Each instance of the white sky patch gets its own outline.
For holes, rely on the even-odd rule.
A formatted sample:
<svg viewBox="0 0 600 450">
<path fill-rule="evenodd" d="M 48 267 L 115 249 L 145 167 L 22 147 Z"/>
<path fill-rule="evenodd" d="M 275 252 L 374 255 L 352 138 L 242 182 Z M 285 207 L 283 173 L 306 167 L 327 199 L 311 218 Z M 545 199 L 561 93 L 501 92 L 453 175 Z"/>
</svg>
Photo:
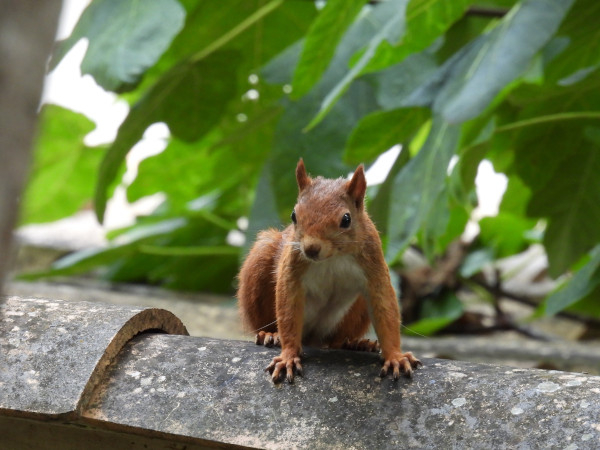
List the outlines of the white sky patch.
<svg viewBox="0 0 600 450">
<path fill-rule="evenodd" d="M 382 183 L 387 176 L 393 164 L 399 155 L 401 150 L 401 145 L 396 145 L 379 156 L 374 163 L 366 172 L 367 185 L 376 185 Z"/>
<path fill-rule="evenodd" d="M 494 171 L 493 166 L 489 160 L 483 160 L 479 166 L 475 182 L 477 194 L 479 201 L 479 205 L 474 212 L 474 217 L 478 219 L 484 217 L 497 215 L 501 201 L 507 186 L 508 181 L 505 175 Z"/>
</svg>

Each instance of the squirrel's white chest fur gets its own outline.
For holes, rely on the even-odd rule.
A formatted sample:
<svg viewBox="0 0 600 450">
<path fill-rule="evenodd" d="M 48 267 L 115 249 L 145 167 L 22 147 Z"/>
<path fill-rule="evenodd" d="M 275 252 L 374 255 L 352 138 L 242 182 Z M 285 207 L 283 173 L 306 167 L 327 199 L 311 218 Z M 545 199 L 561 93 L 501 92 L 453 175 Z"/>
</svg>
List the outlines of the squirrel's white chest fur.
<svg viewBox="0 0 600 450">
<path fill-rule="evenodd" d="M 337 255 L 319 262 L 311 263 L 302 280 L 306 298 L 304 310 L 304 320 L 303 335 L 313 337 L 317 339 L 326 337 L 331 334 L 360 294 L 365 292 L 366 278 L 363 270 L 352 255 Z"/>
</svg>

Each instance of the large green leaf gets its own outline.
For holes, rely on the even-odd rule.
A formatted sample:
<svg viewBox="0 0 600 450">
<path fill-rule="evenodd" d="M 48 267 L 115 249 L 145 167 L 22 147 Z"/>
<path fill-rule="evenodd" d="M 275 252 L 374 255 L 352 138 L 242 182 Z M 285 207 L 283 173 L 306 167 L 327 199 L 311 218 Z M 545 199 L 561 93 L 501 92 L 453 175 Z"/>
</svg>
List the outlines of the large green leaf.
<svg viewBox="0 0 600 450">
<path fill-rule="evenodd" d="M 378 100 L 385 109 L 412 106 L 429 106 L 451 123 L 459 123 L 475 117 L 486 110 L 497 95 L 530 67 L 532 58 L 550 39 L 570 5 L 569 1 L 557 4 L 558 0 L 553 0 L 549 5 L 543 0 L 530 0 L 516 6 L 492 29 L 463 47 L 441 65 L 437 66 L 435 53 L 438 49 L 435 44 L 420 53 L 412 54 L 402 62 L 369 77 L 378 85 Z M 537 29 L 539 20 L 546 24 L 542 31 L 528 39 L 527 34 Z M 522 45 L 518 43 L 523 40 L 527 43 Z"/>
<path fill-rule="evenodd" d="M 302 37 L 318 12 L 312 2 L 285 2 L 281 0 L 262 1 L 228 0 L 226 8 L 215 8 L 213 3 L 200 0 L 181 0 L 187 11 L 186 24 L 156 65 L 148 70 L 137 92 L 126 95 L 131 104 L 140 99 L 140 94 L 148 89 L 174 65 L 186 60 L 201 57 L 220 48 L 239 52 L 242 57 L 238 70 L 238 105 L 242 104 L 242 94 L 252 88 L 257 89 L 256 85 L 249 83 L 248 75 L 257 74 L 262 66 L 291 44 Z"/>
<path fill-rule="evenodd" d="M 366 48 L 356 63 L 351 67 L 337 83 L 327 94 L 321 103 L 319 111 L 307 128 L 309 129 L 315 127 L 325 116 L 330 111 L 333 106 L 348 89 L 353 80 L 358 76 L 374 55 L 380 44 L 385 40 L 392 43 L 396 43 L 404 33 L 405 29 L 405 12 L 407 0 L 389 0 L 374 7 L 366 19 L 375 26 L 375 31 L 372 35 L 368 36 L 363 35 L 367 40 Z M 359 30 L 356 28 L 348 32 Z"/>
<path fill-rule="evenodd" d="M 126 257 L 133 254 L 136 246 L 153 238 L 170 233 L 186 225 L 185 220 L 180 218 L 163 221 L 145 226 L 140 226 L 120 235 L 117 241 L 105 248 L 95 248 L 87 249 L 67 255 L 52 264 L 51 268 L 47 272 L 23 274 L 21 278 L 28 279 L 34 279 L 46 276 L 60 276 L 84 273 L 115 261 L 117 258 Z"/>
<path fill-rule="evenodd" d="M 330 114 L 316 127 L 307 132 L 302 129 L 306 123 L 305 119 L 312 116 L 319 107 L 323 93 L 329 92 L 346 71 L 345 67 L 349 57 L 363 45 L 365 36 L 371 36 L 377 32 L 377 24 L 370 20 L 369 16 L 361 16 L 344 36 L 340 44 L 332 62 L 318 84 L 312 91 L 297 102 L 283 101 L 282 105 L 284 110 L 276 127 L 274 137 L 270 160 L 272 188 L 276 196 L 277 208 L 281 218 L 287 217 L 297 195 L 297 189 L 294 176 L 294 169 L 299 158 L 303 156 L 308 171 L 314 174 L 329 177 L 337 177 L 348 174 L 354 168 L 343 163 L 342 156 L 347 138 L 361 117 L 375 110 L 377 106 L 375 101 L 373 88 L 368 84 L 360 80 L 353 84 L 345 96 L 333 106 Z M 300 56 L 301 46 L 294 45 L 265 67 L 262 73 L 265 78 L 274 82 L 283 83 L 289 82 L 292 75 L 291 69 Z"/>
<path fill-rule="evenodd" d="M 368 206 L 368 210 L 371 217 L 381 235 L 386 238 L 388 233 L 387 229 L 390 210 L 390 205 L 393 195 L 393 183 L 396 176 L 405 166 L 410 160 L 410 153 L 407 147 L 404 147 L 394 162 L 386 178 L 382 184 L 378 186 L 377 192 L 369 202 Z M 383 240 L 384 249 L 387 247 L 387 238 Z"/>
<path fill-rule="evenodd" d="M 128 201 L 135 201 L 145 196 L 160 192 L 166 195 L 173 211 L 181 212 L 191 200 L 201 196 L 221 196 L 227 190 L 244 188 L 249 189 L 255 181 L 257 172 L 267 156 L 271 135 L 270 129 L 265 130 L 259 127 L 245 133 L 242 143 L 220 138 L 219 133 L 213 132 L 196 142 L 188 144 L 172 137 L 165 151 L 150 157 L 140 163 L 138 176 L 127 189 Z M 173 182 L 173 180 L 181 180 L 184 182 Z M 237 213 L 244 214 L 244 210 Z M 259 141 L 261 145 L 253 141 Z"/>
<path fill-rule="evenodd" d="M 502 258 L 510 256 L 524 250 L 529 242 L 525 233 L 532 229 L 535 225 L 537 221 L 505 212 L 492 217 L 485 217 L 479 221 L 480 231 L 479 238 L 480 242 L 488 248 L 493 249 L 495 258 Z"/>
<path fill-rule="evenodd" d="M 163 219 L 157 216 L 139 220 L 137 225 L 120 234 L 105 248 L 84 250 L 65 256 L 53 264 L 50 270 L 38 273 L 23 274 L 21 278 L 28 279 L 79 274 L 101 269 L 99 275 L 116 282 L 124 281 L 156 284 L 175 289 L 188 290 L 201 290 L 215 292 L 231 292 L 239 257 L 240 249 L 226 244 L 227 229 L 214 226 L 213 222 L 205 220 L 204 213 L 194 216 Z"/>
<path fill-rule="evenodd" d="M 554 172 L 544 188 L 533 192 L 528 209 L 529 214 L 538 217 L 548 217 L 549 221 L 544 236 L 544 245 L 549 255 L 550 275 L 557 276 L 564 272 L 584 254 L 600 241 L 600 229 L 597 225 L 600 221 L 600 184 L 597 177 L 600 172 L 600 138 L 595 146 L 592 139 L 580 141 L 580 146 L 572 149 L 568 157 L 563 160 L 559 169 Z M 571 145 L 578 145 L 573 139 Z"/>
<path fill-rule="evenodd" d="M 461 316 L 464 309 L 461 301 L 453 294 L 449 294 L 439 298 L 428 298 L 423 301 L 422 310 L 422 314 L 423 318 L 405 327 L 403 332 L 407 335 L 412 335 L 429 336 L 441 330 L 453 322 Z"/>
<path fill-rule="evenodd" d="M 202 215 L 186 217 L 186 225 L 163 236 L 157 236 L 153 239 L 137 243 L 133 255 L 115 260 L 108 267 L 106 277 L 114 281 L 134 281 L 156 284 L 179 290 L 201 290 L 213 292 L 231 292 L 238 264 L 240 248 L 228 246 L 226 242 L 227 230 L 205 220 Z"/>
<path fill-rule="evenodd" d="M 451 71 L 451 75 L 438 92 L 433 103 L 433 109 L 451 123 L 458 123 L 472 118 L 483 112 L 496 95 L 507 85 L 525 72 L 535 54 L 541 50 L 554 34 L 574 0 L 525 0 L 513 8 L 499 23 L 494 29 L 478 38 L 478 42 L 470 47 L 455 64 Z"/>
<path fill-rule="evenodd" d="M 551 316 L 576 303 L 584 298 L 594 290 L 600 283 L 600 245 L 597 245 L 590 253 L 590 261 L 574 274 L 571 280 L 545 299 L 536 312 L 536 316 Z"/>
<path fill-rule="evenodd" d="M 178 65 L 164 75 L 132 109 L 119 129 L 116 139 L 107 152 L 100 167 L 95 196 L 95 207 L 98 218 L 102 221 L 107 199 L 107 191 L 129 151 L 141 138 L 145 130 L 152 124 L 158 122 L 165 122 L 173 135 L 187 141 L 193 141 L 200 138 L 212 128 L 220 119 L 236 90 L 235 76 L 239 59 L 236 54 L 230 51 L 220 51 L 196 62 Z"/>
<path fill-rule="evenodd" d="M 409 56 L 402 62 L 375 74 L 367 75 L 363 78 L 377 86 L 377 99 L 382 108 L 387 110 L 412 106 L 430 106 L 439 86 L 446 78 L 450 68 L 454 63 L 456 56 L 440 67 L 437 62 L 435 54 L 436 46 L 432 48 Z"/>
<path fill-rule="evenodd" d="M 463 16 L 468 6 L 475 1 L 469 0 L 456 0 L 452 1 L 442 0 L 411 0 L 406 9 L 406 34 L 395 44 L 387 41 L 383 41 L 364 69 L 362 73 L 375 72 L 400 62 L 410 55 L 422 51 L 430 45 L 456 21 Z"/>
<path fill-rule="evenodd" d="M 263 168 L 255 192 L 255 198 L 249 216 L 249 226 L 246 232 L 246 238 L 244 250 L 244 256 L 247 254 L 258 233 L 259 232 L 270 227 L 278 227 L 281 223 L 278 215 L 275 192 L 273 191 L 272 172 L 271 165 L 267 163 Z"/>
<path fill-rule="evenodd" d="M 343 34 L 363 7 L 367 0 L 330 0 L 326 4 L 306 35 L 301 56 L 294 72 L 292 98 L 299 98 L 306 94 L 316 83 L 325 71 L 331 60 L 338 44 Z"/>
<path fill-rule="evenodd" d="M 551 82 L 558 82 L 565 85 L 575 82 L 589 74 L 600 66 L 600 28 L 598 24 L 600 20 L 600 2 L 593 0 L 578 0 L 574 4 L 559 30 L 557 34 L 562 37 L 567 38 L 567 45 L 562 53 L 551 61 L 547 69 L 548 77 Z"/>
<path fill-rule="evenodd" d="M 306 118 L 314 109 L 317 103 L 312 95 L 304 97 L 301 101 L 286 108 L 276 128 L 270 162 L 272 171 L 273 188 L 276 195 L 278 210 L 284 218 L 289 215 L 288 210 L 293 207 L 297 194 L 294 172 L 298 159 L 303 156 L 308 171 L 314 175 L 336 178 L 347 175 L 354 167 L 346 165 L 341 161 L 346 140 L 360 117 L 376 108 L 372 88 L 364 83 L 355 83 L 344 98 L 334 106 L 331 112 L 318 127 L 306 133 L 302 131 L 302 118 Z"/>
<path fill-rule="evenodd" d="M 251 84 L 248 77 L 264 63 L 304 33 L 316 13 L 314 6 L 306 2 L 285 2 L 274 0 L 261 6 L 256 3 L 239 0 L 228 8 L 216 8 L 209 2 L 185 1 L 188 12 L 186 25 L 156 66 L 152 68 L 141 87 L 146 92 L 139 99 L 122 127 L 102 170 L 101 181 L 97 187 L 97 213 L 103 212 L 105 199 L 103 192 L 112 181 L 114 171 L 121 163 L 126 153 L 139 139 L 147 126 L 156 121 L 165 121 L 174 135 L 182 140 L 191 141 L 199 138 L 211 128 L 218 124 L 222 138 L 230 140 L 244 138 L 233 145 L 244 154 L 257 155 L 268 150 L 268 143 L 274 127 L 272 102 L 281 95 L 281 90 L 275 92 L 263 83 Z M 131 197 L 141 196 L 143 189 L 148 194 L 156 191 L 149 176 L 144 176 L 144 167 L 140 167 L 139 177 L 145 178 L 144 189 L 133 188 Z M 260 96 L 258 101 L 245 101 L 243 94 L 250 89 L 258 89 Z M 184 179 L 173 170 L 168 175 L 172 179 Z M 264 161 L 256 157 L 255 173 Z M 245 117 L 246 121 L 236 120 L 236 115 Z M 189 199 L 175 198 L 178 203 Z M 186 173 L 188 168 L 179 165 Z M 230 114 L 222 114 L 229 108 Z M 254 131 L 261 128 L 260 134 Z"/>
<path fill-rule="evenodd" d="M 388 111 L 378 111 L 363 118 L 352 132 L 346 146 L 344 160 L 350 163 L 368 162 L 373 160 L 383 152 L 398 144 L 408 142 L 429 117 L 429 110 L 422 108 L 408 108 Z"/>
<path fill-rule="evenodd" d="M 509 176 L 506 190 L 502 198 L 500 206 L 500 211 L 519 216 L 526 216 L 526 209 L 531 197 L 531 191 L 518 176 Z"/>
<path fill-rule="evenodd" d="M 440 196 L 445 189 L 445 183 L 449 162 L 455 151 L 459 136 L 460 128 L 445 122 L 439 117 L 434 117 L 432 127 L 426 142 L 419 152 L 403 169 L 394 179 L 393 194 L 388 222 L 389 243 L 385 258 L 391 262 L 395 261 L 408 245 L 413 237 L 428 219 L 434 219 L 436 214 L 435 206 L 439 206 Z M 445 230 L 447 223 L 447 218 L 443 218 L 441 225 Z"/>
<path fill-rule="evenodd" d="M 68 216 L 76 212 L 92 200 L 93 190 L 92 182 L 96 177 L 97 166 L 102 156 L 102 150 L 95 148 L 88 148 L 83 143 L 84 136 L 94 129 L 94 124 L 84 116 L 55 105 L 45 105 L 40 114 L 40 130 L 35 143 L 33 168 L 23 198 L 21 210 L 21 223 L 34 223 L 54 221 Z"/>
<path fill-rule="evenodd" d="M 185 11 L 177 0 L 154 0 L 143 4 L 136 0 L 94 0 L 85 10 L 69 38 L 60 43 L 52 59 L 51 68 L 55 67 L 69 50 L 82 38 L 88 38 L 88 48 L 81 65 L 82 74 L 91 74 L 98 84 L 107 90 L 118 91 L 133 87 L 140 79 L 148 68 L 153 66 L 183 26 L 185 15 Z"/>
</svg>

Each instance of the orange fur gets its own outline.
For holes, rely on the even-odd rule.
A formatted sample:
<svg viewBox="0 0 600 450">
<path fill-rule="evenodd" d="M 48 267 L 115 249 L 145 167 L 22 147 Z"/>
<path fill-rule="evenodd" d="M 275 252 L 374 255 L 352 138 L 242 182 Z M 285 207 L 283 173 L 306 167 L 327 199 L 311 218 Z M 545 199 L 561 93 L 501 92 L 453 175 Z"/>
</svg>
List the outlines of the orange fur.
<svg viewBox="0 0 600 450">
<path fill-rule="evenodd" d="M 399 307 L 382 251 L 379 235 L 364 206 L 366 183 L 363 165 L 359 166 L 350 181 L 308 177 L 302 158 L 298 163 L 296 173 L 299 195 L 293 214 L 295 221 L 281 232 L 271 229 L 260 233 L 240 271 L 238 297 L 242 320 L 249 331 L 258 332 L 257 343 L 270 346 L 280 344 L 282 353 L 266 368 L 272 373 L 273 381 L 278 382 L 284 374 L 289 382 L 293 381 L 294 373 L 302 374 L 301 355 L 303 344 L 324 345 L 332 348 L 377 349 L 377 344 L 362 339 L 372 319 L 379 340 L 383 365 L 381 376 L 385 376 L 390 370 L 395 380 L 402 371 L 409 377 L 420 362 L 409 352 L 403 353 L 401 349 Z"/>
</svg>

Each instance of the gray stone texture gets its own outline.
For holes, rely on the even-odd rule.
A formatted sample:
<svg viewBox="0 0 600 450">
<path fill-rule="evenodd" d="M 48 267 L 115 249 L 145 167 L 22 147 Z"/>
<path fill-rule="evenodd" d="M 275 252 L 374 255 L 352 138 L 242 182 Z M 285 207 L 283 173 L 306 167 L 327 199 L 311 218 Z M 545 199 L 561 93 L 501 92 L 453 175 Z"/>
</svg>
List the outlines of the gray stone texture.
<svg viewBox="0 0 600 450">
<path fill-rule="evenodd" d="M 187 333 L 180 321 L 168 311 L 149 308 L 138 308 L 83 302 L 68 302 L 46 299 L 7 297 L 0 304 L 0 410 L 22 416 L 35 415 L 54 416 L 73 412 L 85 402 L 97 382 L 102 379 L 105 370 L 126 342 L 139 333 L 148 330 L 160 330 L 171 333 Z"/>
<path fill-rule="evenodd" d="M 495 448 L 600 448 L 600 377 L 571 373 L 526 369 L 430 359 L 423 359 L 425 366 L 416 372 L 413 379 L 380 379 L 378 355 L 365 353 L 308 349 L 304 361 L 305 377 L 292 384 L 273 385 L 264 368 L 278 351 L 244 342 L 162 335 L 142 335 L 127 344 L 108 373 L 105 383 L 98 386 L 84 415 L 90 423 L 115 429 L 145 429 L 149 432 L 194 438 L 207 444 L 218 442 L 237 445 L 266 448 Z"/>
</svg>

